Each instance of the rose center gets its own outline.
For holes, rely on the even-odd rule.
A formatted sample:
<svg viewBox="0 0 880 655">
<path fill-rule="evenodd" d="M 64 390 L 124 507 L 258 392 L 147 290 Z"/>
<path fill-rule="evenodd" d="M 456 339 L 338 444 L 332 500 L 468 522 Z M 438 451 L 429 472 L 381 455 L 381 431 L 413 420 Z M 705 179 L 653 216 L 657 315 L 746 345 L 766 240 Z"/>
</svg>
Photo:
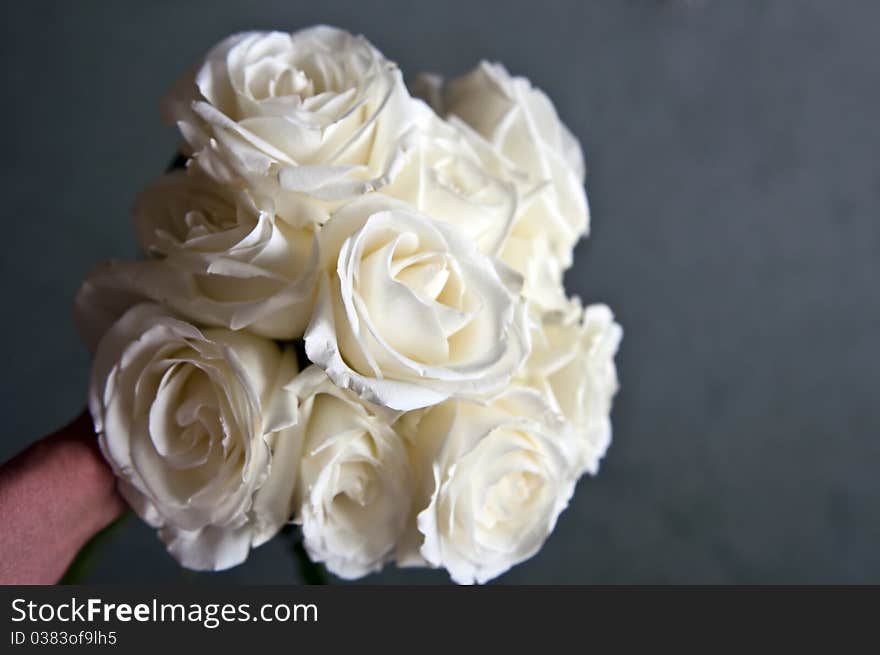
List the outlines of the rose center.
<svg viewBox="0 0 880 655">
<path fill-rule="evenodd" d="M 492 524 L 514 520 L 520 515 L 536 496 L 542 484 L 539 476 L 534 473 L 526 471 L 516 471 L 505 476 L 494 485 L 488 494 L 483 510 L 486 516 Z"/>
<path fill-rule="evenodd" d="M 418 258 L 409 258 L 400 263 L 392 269 L 392 277 L 409 288 L 422 300 L 426 302 L 441 302 L 440 297 L 445 288 L 450 276 L 450 272 L 445 256 L 436 254 L 428 254 Z"/>
<path fill-rule="evenodd" d="M 468 166 L 452 157 L 446 157 L 435 166 L 434 173 L 438 183 L 459 195 L 466 197 L 477 196 L 486 186 L 484 172 L 474 166 Z"/>
<path fill-rule="evenodd" d="M 245 88 L 252 99 L 257 101 L 281 97 L 298 96 L 303 99 L 310 97 L 315 94 L 315 85 L 308 75 L 302 70 L 278 59 L 263 59 L 248 67 L 245 71 Z"/>
<path fill-rule="evenodd" d="M 374 482 L 367 465 L 361 462 L 349 462 L 341 465 L 340 476 L 340 486 L 335 494 L 333 502 L 344 507 L 353 506 L 363 508 L 372 503 L 377 495 Z"/>
</svg>

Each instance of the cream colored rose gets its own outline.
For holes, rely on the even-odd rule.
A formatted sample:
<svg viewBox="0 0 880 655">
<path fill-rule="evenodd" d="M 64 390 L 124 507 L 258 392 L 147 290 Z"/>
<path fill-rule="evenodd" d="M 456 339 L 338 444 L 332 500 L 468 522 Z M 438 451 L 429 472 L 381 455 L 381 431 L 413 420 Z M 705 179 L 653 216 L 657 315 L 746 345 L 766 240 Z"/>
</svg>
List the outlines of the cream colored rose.
<svg viewBox="0 0 880 655">
<path fill-rule="evenodd" d="M 506 159 L 496 153 L 492 146 L 470 128 L 454 117 L 449 122 L 433 117 L 419 134 L 418 138 L 398 176 L 383 192 L 406 201 L 416 209 L 434 219 L 455 225 L 477 244 L 481 251 L 492 256 L 500 254 L 511 230 L 523 197 L 529 192 L 527 175 L 513 167 Z"/>
<path fill-rule="evenodd" d="M 611 426 L 610 413 L 613 399 L 619 387 L 614 358 L 622 337 L 622 329 L 607 306 L 598 304 L 582 308 L 579 301 L 574 300 L 567 311 L 546 313 L 536 324 L 532 334 L 532 352 L 516 378 L 515 383 L 532 388 L 540 393 L 554 413 L 569 425 L 576 438 L 573 461 L 578 474 L 585 472 L 595 474 L 611 440 Z"/>
<path fill-rule="evenodd" d="M 414 124 L 427 114 L 425 106 L 410 97 L 395 64 L 386 60 L 366 39 L 329 26 L 318 26 L 289 34 L 278 32 L 247 32 L 230 36 L 212 49 L 194 76 L 182 79 L 162 105 L 166 119 L 177 122 L 198 166 L 221 181 L 247 185 L 263 192 L 279 184 L 287 191 L 327 200 L 338 200 L 380 188 L 393 179 Z"/>
<path fill-rule="evenodd" d="M 502 65 L 483 62 L 472 71 L 445 84 L 435 76 L 423 77 L 420 84 L 423 93 L 431 99 L 440 113 L 447 116 L 457 116 L 483 137 L 516 167 L 528 173 L 532 180 L 543 184 L 542 192 L 535 194 L 521 208 L 513 229 L 529 239 L 540 231 L 549 244 L 549 249 L 563 270 L 571 265 L 573 245 L 588 231 L 589 211 L 583 184 L 585 171 L 580 143 L 560 120 L 550 99 L 525 78 L 511 76 Z"/>
<path fill-rule="evenodd" d="M 559 310 L 567 306 L 563 280 L 563 264 L 553 251 L 551 233 L 545 222 L 520 220 L 546 191 L 545 186 L 514 166 L 488 142 L 454 114 L 446 121 L 434 118 L 420 134 L 397 178 L 382 192 L 406 201 L 431 218 L 456 225 L 475 241 L 482 252 L 499 258 L 523 277 L 522 295 L 542 311 Z"/>
<path fill-rule="evenodd" d="M 476 245 L 456 227 L 433 220 L 403 204 L 376 194 L 356 201 L 337 211 L 320 232 L 322 278 L 315 310 L 305 336 L 305 346 L 309 359 L 324 369 L 336 385 L 350 389 L 370 402 L 405 411 L 434 404 L 450 397 L 494 392 L 503 388 L 529 352 L 524 303 L 505 285 L 518 286 L 518 280 L 476 249 Z"/>
<path fill-rule="evenodd" d="M 447 568 L 453 580 L 461 584 L 484 583 L 535 554 L 551 532 L 561 511 L 567 506 L 576 480 L 567 457 L 566 433 L 544 422 L 544 409 L 533 394 L 512 389 L 490 405 L 451 400 L 426 410 L 410 439 L 426 493 L 422 498 L 423 508 L 417 515 L 417 527 L 422 539 L 419 553 L 428 565 Z M 404 551 L 397 554 L 404 564 L 414 564 L 412 554 Z"/>
<path fill-rule="evenodd" d="M 89 403 L 103 454 L 120 480 L 120 491 L 143 520 L 157 528 L 169 551 L 185 567 L 202 570 L 224 569 L 244 562 L 250 549 L 269 540 L 290 517 L 295 471 L 275 466 L 272 459 L 292 444 L 291 426 L 296 422 L 296 398 L 282 389 L 296 374 L 296 357 L 291 350 L 282 351 L 271 341 L 221 329 L 200 330 L 174 317 L 155 304 L 138 304 L 126 312 L 102 338 L 93 362 Z"/>
<path fill-rule="evenodd" d="M 139 196 L 134 209 L 135 224 L 139 242 L 145 252 L 162 260 L 161 266 L 155 263 L 118 264 L 114 276 L 118 287 L 124 278 L 133 289 L 152 299 L 163 302 L 187 318 L 209 325 L 240 329 L 271 338 L 288 339 L 302 336 L 310 315 L 315 293 L 317 254 L 313 224 L 298 225 L 292 217 L 276 215 L 274 204 L 265 199 L 257 200 L 250 193 L 222 186 L 204 175 L 175 171 L 160 178 Z"/>
<path fill-rule="evenodd" d="M 504 243 L 500 255 L 500 260 L 521 276 L 523 280 L 522 294 L 538 312 L 561 311 L 568 307 L 568 301 L 563 283 L 564 269 L 563 263 L 555 254 L 546 228 L 536 223 L 521 222 L 515 224 Z"/>
<path fill-rule="evenodd" d="M 319 368 L 313 366 L 305 370 L 290 387 L 300 400 L 300 420 L 295 430 L 302 454 L 287 466 L 297 467 L 296 522 L 302 525 L 305 548 L 313 561 L 322 562 L 336 575 L 350 580 L 380 569 L 392 554 L 409 515 L 412 499 L 412 475 L 405 444 L 389 425 L 391 417 L 386 410 L 365 403 L 352 393 L 335 386 Z"/>
</svg>

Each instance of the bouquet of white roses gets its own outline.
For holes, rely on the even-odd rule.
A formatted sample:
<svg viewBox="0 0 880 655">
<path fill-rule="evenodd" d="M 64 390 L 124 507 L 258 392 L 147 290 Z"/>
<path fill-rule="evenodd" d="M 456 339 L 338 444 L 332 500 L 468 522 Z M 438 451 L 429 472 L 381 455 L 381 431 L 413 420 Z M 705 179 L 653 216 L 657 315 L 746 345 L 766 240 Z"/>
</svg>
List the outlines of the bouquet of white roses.
<svg viewBox="0 0 880 655">
<path fill-rule="evenodd" d="M 457 583 L 485 582 L 539 551 L 583 473 L 595 473 L 611 438 L 610 408 L 617 386 L 614 358 L 622 333 L 608 308 L 566 297 L 562 281 L 576 243 L 589 229 L 581 148 L 543 93 L 499 65 L 486 63 L 454 80 L 423 74 L 409 92 L 398 68 L 364 38 L 323 25 L 290 34 L 251 32 L 225 38 L 161 103 L 164 116 L 181 130 L 186 167 L 163 175 L 142 194 L 134 206 L 134 226 L 145 260 L 103 263 L 86 278 L 76 299 L 77 326 L 94 355 L 89 404 L 103 452 L 126 499 L 184 567 L 213 571 L 236 565 L 290 521 L 300 526 L 306 553 L 342 578 L 360 577 L 390 562 L 446 568 Z"/>
</svg>

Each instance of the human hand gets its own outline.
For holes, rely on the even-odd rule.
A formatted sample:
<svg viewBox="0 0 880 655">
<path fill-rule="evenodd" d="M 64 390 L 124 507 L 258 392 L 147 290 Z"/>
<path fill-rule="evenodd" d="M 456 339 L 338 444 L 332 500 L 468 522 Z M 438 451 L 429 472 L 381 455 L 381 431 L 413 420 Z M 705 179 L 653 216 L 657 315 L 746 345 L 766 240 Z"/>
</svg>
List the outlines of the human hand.
<svg viewBox="0 0 880 655">
<path fill-rule="evenodd" d="M 85 411 L 67 426 L 33 444 L 0 467 L 0 584 L 53 584 L 58 582 L 78 552 L 93 536 L 117 517 L 127 507 L 116 490 L 115 477 L 100 453 L 90 416 Z"/>
</svg>

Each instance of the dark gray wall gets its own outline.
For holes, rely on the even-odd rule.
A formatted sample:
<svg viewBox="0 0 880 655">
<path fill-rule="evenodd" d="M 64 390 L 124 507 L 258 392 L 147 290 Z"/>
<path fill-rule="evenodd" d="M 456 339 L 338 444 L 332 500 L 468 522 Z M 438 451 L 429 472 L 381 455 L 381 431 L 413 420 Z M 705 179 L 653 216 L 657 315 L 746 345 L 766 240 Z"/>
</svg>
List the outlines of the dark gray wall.
<svg viewBox="0 0 880 655">
<path fill-rule="evenodd" d="M 482 58 L 499 59 L 545 88 L 585 147 L 594 228 L 566 281 L 571 292 L 612 305 L 626 331 L 619 363 L 623 387 L 614 412 L 615 440 L 598 478 L 585 480 L 541 554 L 500 579 L 509 583 L 735 583 L 880 582 L 880 414 L 876 401 L 880 371 L 878 279 L 880 182 L 878 4 L 871 2 L 450 2 L 157 2 L 29 2 L 6 3 L 0 46 L 4 75 L 0 126 L 2 234 L 0 349 L 4 419 L 0 460 L 72 417 L 84 404 L 88 363 L 70 321 L 70 301 L 81 277 L 98 260 L 135 254 L 128 210 L 135 193 L 167 164 L 177 139 L 157 118 L 157 100 L 175 78 L 221 36 L 245 28 L 293 29 L 324 21 L 363 33 L 409 73 L 428 68 L 455 75 Z M 182 573 L 145 527 L 132 518 L 100 551 L 91 580 L 295 582 L 296 570 L 281 541 L 260 549 L 236 571 L 211 576 Z M 367 582 L 443 582 L 442 573 L 389 570 Z"/>
</svg>

